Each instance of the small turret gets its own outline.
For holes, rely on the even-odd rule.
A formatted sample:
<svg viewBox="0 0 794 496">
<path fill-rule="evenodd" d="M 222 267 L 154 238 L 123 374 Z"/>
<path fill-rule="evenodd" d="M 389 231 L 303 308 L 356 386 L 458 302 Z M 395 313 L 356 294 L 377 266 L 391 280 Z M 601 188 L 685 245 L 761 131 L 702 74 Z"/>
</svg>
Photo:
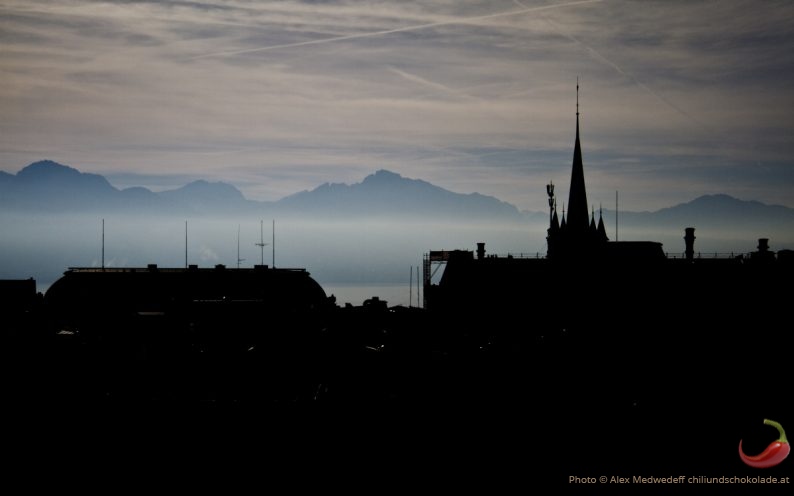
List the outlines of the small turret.
<svg viewBox="0 0 794 496">
<path fill-rule="evenodd" d="M 609 241 L 605 228 L 603 220 L 603 212 L 601 207 L 600 209 L 599 219 L 597 229 L 597 240 L 602 243 Z"/>
</svg>

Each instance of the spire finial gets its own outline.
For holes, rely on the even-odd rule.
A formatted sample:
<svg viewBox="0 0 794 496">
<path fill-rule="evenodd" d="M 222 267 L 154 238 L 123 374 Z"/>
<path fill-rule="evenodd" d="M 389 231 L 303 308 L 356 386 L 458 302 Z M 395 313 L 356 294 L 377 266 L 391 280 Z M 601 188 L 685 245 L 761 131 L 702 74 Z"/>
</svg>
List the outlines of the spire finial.
<svg viewBox="0 0 794 496">
<path fill-rule="evenodd" d="M 576 112 L 577 118 L 579 115 L 579 78 L 577 75 L 576 95 Z"/>
</svg>

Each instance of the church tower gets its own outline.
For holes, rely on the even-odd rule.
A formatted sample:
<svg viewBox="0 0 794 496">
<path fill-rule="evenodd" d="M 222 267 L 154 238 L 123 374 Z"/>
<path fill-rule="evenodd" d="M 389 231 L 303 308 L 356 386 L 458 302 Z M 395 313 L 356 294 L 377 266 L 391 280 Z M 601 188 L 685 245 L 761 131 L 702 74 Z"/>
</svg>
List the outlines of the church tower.
<svg viewBox="0 0 794 496">
<path fill-rule="evenodd" d="M 587 199 L 584 175 L 579 126 L 579 85 L 577 79 L 576 122 L 576 134 L 569 193 L 568 208 L 568 212 L 566 220 L 567 234 L 569 238 L 572 242 L 581 241 L 587 238 L 589 229 L 590 219 L 587 210 Z"/>
<path fill-rule="evenodd" d="M 561 222 L 557 219 L 556 206 L 552 185 L 547 186 L 547 191 L 549 195 L 550 217 L 550 226 L 548 230 L 548 257 L 553 258 L 562 258 L 571 259 L 588 258 L 596 254 L 601 250 L 601 246 L 608 241 L 602 217 L 596 223 L 594 210 L 591 218 L 588 208 L 580 139 L 579 118 L 579 86 L 577 78 L 576 117 L 576 132 L 568 203 L 567 216 L 564 208 Z"/>
</svg>

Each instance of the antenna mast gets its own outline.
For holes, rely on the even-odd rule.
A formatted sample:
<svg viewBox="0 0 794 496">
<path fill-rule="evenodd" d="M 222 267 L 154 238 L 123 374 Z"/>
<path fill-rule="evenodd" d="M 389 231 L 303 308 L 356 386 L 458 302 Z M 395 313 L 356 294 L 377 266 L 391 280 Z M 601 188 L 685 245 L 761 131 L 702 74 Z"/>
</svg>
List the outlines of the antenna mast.
<svg viewBox="0 0 794 496">
<path fill-rule="evenodd" d="M 185 267 L 187 270 L 188 266 L 188 222 L 186 219 L 185 224 Z"/>
<path fill-rule="evenodd" d="M 616 189 L 616 206 L 615 215 L 616 219 L 615 224 L 615 231 L 616 229 L 615 240 L 617 243 L 618 239 L 618 192 Z"/>
<path fill-rule="evenodd" d="M 409 271 L 409 308 L 411 308 L 413 299 L 412 297 L 413 279 L 413 266 L 410 266 Z"/>
<path fill-rule="evenodd" d="M 101 242 L 101 267 L 103 271 L 105 267 L 105 223 L 104 219 L 102 219 Z"/>
<path fill-rule="evenodd" d="M 238 223 L 237 242 L 237 269 L 240 269 L 241 262 L 245 260 L 241 258 L 240 257 L 240 226 Z"/>
<path fill-rule="evenodd" d="M 272 249 L 272 267 L 275 268 L 275 221 L 273 218 L 272 223 L 272 241 L 271 245 Z"/>
<path fill-rule="evenodd" d="M 264 221 L 260 220 L 260 241 L 259 243 L 255 243 L 255 246 L 259 246 L 261 250 L 261 260 L 260 264 L 264 266 L 264 247 L 269 244 L 268 243 L 264 243 L 263 240 L 263 222 Z"/>
</svg>

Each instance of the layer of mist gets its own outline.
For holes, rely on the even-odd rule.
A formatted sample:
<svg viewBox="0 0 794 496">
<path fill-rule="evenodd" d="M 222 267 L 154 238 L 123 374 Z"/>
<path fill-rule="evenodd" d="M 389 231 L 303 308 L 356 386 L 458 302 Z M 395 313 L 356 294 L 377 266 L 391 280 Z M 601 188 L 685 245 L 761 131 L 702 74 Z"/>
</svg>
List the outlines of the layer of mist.
<svg viewBox="0 0 794 496">
<path fill-rule="evenodd" d="M 409 267 L 421 266 L 423 255 L 431 250 L 476 249 L 476 243 L 485 241 L 488 254 L 543 257 L 546 251 L 546 223 L 538 221 L 490 223 L 377 217 L 347 221 L 333 221 L 291 217 L 275 220 L 275 267 L 306 268 L 320 284 L 381 284 L 408 283 Z M 104 263 L 106 267 L 144 267 L 148 264 L 169 267 L 185 267 L 185 224 L 187 220 L 187 263 L 207 267 L 223 264 L 230 268 L 238 267 L 238 225 L 240 267 L 273 263 L 273 219 L 262 219 L 249 216 L 207 216 L 186 219 L 169 216 L 115 214 L 104 216 Z M 53 282 L 69 267 L 99 267 L 102 263 L 102 216 L 86 214 L 26 214 L 0 213 L 0 227 L 4 234 L 0 240 L 0 279 L 34 278 L 43 289 Z M 794 230 L 770 232 L 767 226 L 745 230 L 697 228 L 695 249 L 702 257 L 754 251 L 759 237 L 768 237 L 773 250 L 794 247 Z M 669 256 L 679 256 L 683 251 L 683 224 L 679 227 L 655 227 L 628 221 L 619 228 L 620 240 L 649 240 L 662 242 Z M 608 234 L 614 241 L 614 226 L 608 225 Z M 263 248 L 256 245 L 261 241 L 268 244 Z"/>
</svg>

